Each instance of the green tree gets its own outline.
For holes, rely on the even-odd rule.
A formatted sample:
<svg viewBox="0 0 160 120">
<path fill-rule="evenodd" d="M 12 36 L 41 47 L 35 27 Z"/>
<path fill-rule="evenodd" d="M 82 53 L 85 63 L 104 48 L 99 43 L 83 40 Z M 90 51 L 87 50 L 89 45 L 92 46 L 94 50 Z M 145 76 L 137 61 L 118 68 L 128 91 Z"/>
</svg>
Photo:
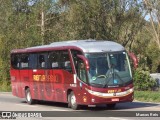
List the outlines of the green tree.
<svg viewBox="0 0 160 120">
<path fill-rule="evenodd" d="M 146 28 L 152 36 L 153 43 L 154 41 L 157 45 L 160 50 L 160 34 L 159 36 L 160 32 L 160 8 L 159 10 L 160 6 L 160 1 L 158 0 L 142 0 L 144 1 L 144 5 L 147 7 L 145 7 L 150 19 L 149 18 L 151 29 L 147 28 L 149 27 Z"/>
<path fill-rule="evenodd" d="M 133 0 L 118 0 L 120 1 L 114 0 L 73 0 L 60 0 L 60 4 L 64 6 L 65 6 L 66 10 L 63 12 L 65 13 L 64 18 L 65 16 L 64 29 L 66 27 L 68 31 L 67 34 L 68 37 L 74 39 L 90 39 L 88 38 L 98 39 L 113 40 L 118 42 L 129 48 L 131 48 L 132 43 L 135 39 L 135 37 L 141 29 L 145 22 L 144 18 L 145 16 L 144 14 L 142 17 L 143 11 L 142 12 L 143 6 L 144 5 L 140 2 Z"/>
</svg>

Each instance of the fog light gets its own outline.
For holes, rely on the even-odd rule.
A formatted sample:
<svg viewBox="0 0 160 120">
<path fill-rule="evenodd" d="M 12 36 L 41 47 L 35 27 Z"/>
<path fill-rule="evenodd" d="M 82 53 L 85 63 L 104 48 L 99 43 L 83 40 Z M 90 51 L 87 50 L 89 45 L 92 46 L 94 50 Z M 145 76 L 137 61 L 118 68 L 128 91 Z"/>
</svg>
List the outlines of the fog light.
<svg viewBox="0 0 160 120">
<path fill-rule="evenodd" d="M 95 102 L 95 99 L 91 99 L 91 102 Z"/>
<path fill-rule="evenodd" d="M 87 97 L 85 96 L 83 96 L 83 102 L 87 102 Z"/>
</svg>

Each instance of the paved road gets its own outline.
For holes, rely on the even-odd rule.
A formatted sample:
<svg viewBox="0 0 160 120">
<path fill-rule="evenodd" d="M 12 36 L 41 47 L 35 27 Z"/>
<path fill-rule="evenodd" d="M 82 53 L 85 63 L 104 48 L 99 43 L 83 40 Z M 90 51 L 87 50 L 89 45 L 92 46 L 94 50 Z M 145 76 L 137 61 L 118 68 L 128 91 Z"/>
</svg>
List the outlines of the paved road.
<svg viewBox="0 0 160 120">
<path fill-rule="evenodd" d="M 80 110 L 76 111 L 73 110 L 69 108 L 67 108 L 67 104 L 62 103 L 48 102 L 39 102 L 33 105 L 28 105 L 25 101 L 25 99 L 18 98 L 14 96 L 13 97 L 11 93 L 0 93 L 0 111 L 20 111 L 18 112 L 25 111 L 30 111 L 34 112 L 39 111 L 48 111 L 50 112 L 40 114 L 43 116 L 48 114 L 50 116 L 56 116 L 54 117 L 50 117 L 34 118 L 34 120 L 44 120 L 57 119 L 56 117 L 63 120 L 65 118 L 62 116 L 74 116 L 72 117 L 64 117 L 70 120 L 74 119 L 75 120 L 81 119 L 86 120 L 90 119 L 93 120 L 97 120 L 97 118 L 103 120 L 103 119 L 106 120 L 106 118 L 110 120 L 118 120 L 139 119 L 146 120 L 146 119 L 150 120 L 151 118 L 157 120 L 160 118 L 160 102 L 159 104 L 151 103 L 136 102 L 128 103 L 119 103 L 114 110 L 110 110 L 108 109 L 103 105 L 96 107 L 82 107 Z M 128 117 L 136 114 L 143 115 L 143 116 L 146 115 L 146 117 Z M 147 115 L 151 113 L 151 114 L 156 116 L 157 114 L 156 110 L 157 112 L 158 110 L 158 117 L 147 117 Z M 83 117 L 78 117 L 78 116 L 82 116 Z M 24 119 L 29 119 L 27 118 L 23 118 Z M 21 118 L 17 118 L 17 119 L 21 119 Z"/>
</svg>

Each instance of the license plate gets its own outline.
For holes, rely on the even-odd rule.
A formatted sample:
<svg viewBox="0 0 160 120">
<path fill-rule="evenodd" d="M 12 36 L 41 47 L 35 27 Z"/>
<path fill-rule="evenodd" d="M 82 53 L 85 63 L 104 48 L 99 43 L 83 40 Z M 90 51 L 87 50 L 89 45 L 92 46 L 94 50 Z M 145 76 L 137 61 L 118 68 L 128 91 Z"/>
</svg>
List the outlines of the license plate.
<svg viewBox="0 0 160 120">
<path fill-rule="evenodd" d="M 119 101 L 119 98 L 114 98 L 112 99 L 110 100 L 112 101 Z"/>
</svg>

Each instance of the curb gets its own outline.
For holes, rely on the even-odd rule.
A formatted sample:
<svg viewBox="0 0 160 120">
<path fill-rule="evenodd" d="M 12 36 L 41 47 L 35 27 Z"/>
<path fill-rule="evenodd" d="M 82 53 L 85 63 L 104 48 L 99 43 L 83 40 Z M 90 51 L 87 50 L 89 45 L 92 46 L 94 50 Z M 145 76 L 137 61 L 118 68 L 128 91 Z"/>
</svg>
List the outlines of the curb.
<svg viewBox="0 0 160 120">
<path fill-rule="evenodd" d="M 148 102 L 135 100 L 132 102 L 138 102 L 145 103 L 156 104 L 160 104 L 159 102 Z"/>
</svg>

